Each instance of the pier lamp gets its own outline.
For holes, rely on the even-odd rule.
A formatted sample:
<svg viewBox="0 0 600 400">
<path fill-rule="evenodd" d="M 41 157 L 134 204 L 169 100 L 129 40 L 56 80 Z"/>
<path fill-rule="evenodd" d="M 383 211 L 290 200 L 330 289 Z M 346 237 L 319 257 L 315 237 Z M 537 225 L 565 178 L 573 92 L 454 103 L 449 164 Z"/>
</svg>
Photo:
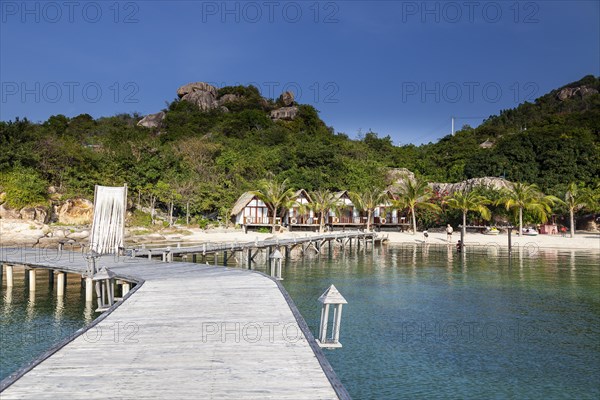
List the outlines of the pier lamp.
<svg viewBox="0 0 600 400">
<path fill-rule="evenodd" d="M 339 341 L 340 329 L 343 304 L 347 304 L 346 300 L 333 284 L 319 297 L 318 301 L 322 303 L 321 318 L 319 332 L 319 338 L 316 340 L 318 345 L 323 348 L 341 348 L 342 344 Z M 331 336 L 327 337 L 330 305 L 333 306 L 333 323 Z"/>
<path fill-rule="evenodd" d="M 95 286 L 98 302 L 98 309 L 95 311 L 104 311 L 110 307 L 114 304 L 114 288 L 113 281 L 116 274 L 105 267 L 103 267 L 93 276 L 92 280 L 95 281 Z"/>
<path fill-rule="evenodd" d="M 271 276 L 278 280 L 283 280 L 282 275 L 282 261 L 283 257 L 279 249 L 275 249 L 275 251 L 271 254 L 270 258 L 273 260 L 275 265 L 271 265 Z"/>
</svg>

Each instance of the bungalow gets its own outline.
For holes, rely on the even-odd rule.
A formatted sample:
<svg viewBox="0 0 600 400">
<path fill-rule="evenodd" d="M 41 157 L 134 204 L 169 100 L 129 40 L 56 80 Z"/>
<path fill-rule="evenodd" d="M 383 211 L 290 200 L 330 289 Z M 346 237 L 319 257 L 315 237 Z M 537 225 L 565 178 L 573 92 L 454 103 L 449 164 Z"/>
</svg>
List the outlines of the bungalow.
<svg viewBox="0 0 600 400">
<path fill-rule="evenodd" d="M 246 192 L 242 194 L 233 207 L 231 213 L 231 218 L 234 223 L 241 226 L 246 227 L 250 225 L 266 226 L 271 223 L 271 221 L 269 209 L 264 202 L 251 192 Z"/>
<path fill-rule="evenodd" d="M 386 189 L 385 194 L 386 194 L 385 199 L 379 206 L 374 209 L 373 216 L 374 216 L 373 221 L 375 225 L 392 224 L 398 224 L 399 222 L 398 210 L 392 209 L 392 201 L 397 200 L 397 196 L 390 191 Z"/>
<path fill-rule="evenodd" d="M 318 224 L 318 220 L 315 216 L 313 210 L 309 210 L 307 206 L 312 202 L 310 197 L 306 190 L 302 189 L 296 192 L 294 196 L 295 201 L 294 205 L 290 208 L 284 218 L 284 221 L 290 228 L 294 226 L 313 225 Z"/>
<path fill-rule="evenodd" d="M 337 225 L 360 224 L 362 223 L 361 213 L 355 208 L 353 203 L 350 198 L 348 191 L 342 191 L 334 193 L 339 205 L 338 213 L 336 216 L 336 210 L 330 210 L 326 223 L 330 225 Z M 363 220 L 366 224 L 366 215 Z"/>
</svg>

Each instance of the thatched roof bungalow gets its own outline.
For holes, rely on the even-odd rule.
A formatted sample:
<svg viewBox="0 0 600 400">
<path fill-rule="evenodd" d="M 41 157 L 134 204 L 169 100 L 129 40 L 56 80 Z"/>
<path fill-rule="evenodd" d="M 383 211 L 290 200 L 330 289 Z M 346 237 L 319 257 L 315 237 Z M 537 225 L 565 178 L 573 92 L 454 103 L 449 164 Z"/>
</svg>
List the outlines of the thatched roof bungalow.
<svg viewBox="0 0 600 400">
<path fill-rule="evenodd" d="M 234 223 L 238 225 L 267 225 L 270 223 L 269 216 L 269 209 L 264 202 L 257 197 L 253 192 L 244 192 L 238 199 L 234 205 L 231 212 L 231 218 Z"/>
</svg>

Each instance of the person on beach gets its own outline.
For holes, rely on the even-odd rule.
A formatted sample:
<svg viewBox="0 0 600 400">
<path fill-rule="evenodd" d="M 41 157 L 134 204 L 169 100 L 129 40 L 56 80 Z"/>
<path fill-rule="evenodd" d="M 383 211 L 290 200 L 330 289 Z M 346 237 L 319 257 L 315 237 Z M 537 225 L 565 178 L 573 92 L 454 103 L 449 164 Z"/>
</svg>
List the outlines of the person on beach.
<svg viewBox="0 0 600 400">
<path fill-rule="evenodd" d="M 428 240 L 428 231 L 426 230 L 423 231 L 424 241 L 427 242 Z"/>
<path fill-rule="evenodd" d="M 450 224 L 448 224 L 446 229 L 447 235 L 447 239 L 448 243 L 451 243 L 452 239 L 453 228 L 452 227 Z"/>
</svg>

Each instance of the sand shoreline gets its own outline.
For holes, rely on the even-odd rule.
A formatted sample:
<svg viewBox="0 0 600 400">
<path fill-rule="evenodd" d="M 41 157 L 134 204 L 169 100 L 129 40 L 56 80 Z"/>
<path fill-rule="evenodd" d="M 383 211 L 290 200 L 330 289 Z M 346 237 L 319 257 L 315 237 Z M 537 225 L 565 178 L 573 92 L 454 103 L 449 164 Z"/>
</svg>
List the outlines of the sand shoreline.
<svg viewBox="0 0 600 400">
<path fill-rule="evenodd" d="M 126 229 L 126 247 L 138 247 L 144 244 L 179 243 L 184 246 L 191 243 L 216 242 L 248 242 L 276 237 L 285 238 L 301 237 L 319 235 L 315 232 L 294 231 L 275 234 L 251 231 L 244 233 L 241 229 L 227 228 L 199 229 L 182 226 L 175 229 L 166 229 L 158 231 L 149 231 L 145 228 L 131 227 Z M 512 245 L 516 247 L 534 244 L 540 248 L 562 249 L 569 250 L 573 249 L 582 250 L 600 251 L 600 233 L 590 232 L 577 232 L 574 238 L 564 237 L 560 234 L 555 235 L 520 236 L 513 234 L 511 237 Z M 8 229 L 0 229 L 0 246 L 4 247 L 15 246 L 34 246 L 53 247 L 57 246 L 59 240 L 65 240 L 64 236 L 49 234 L 41 240 L 26 235 L 33 230 L 24 229 L 19 232 Z M 429 231 L 427 240 L 421 231 L 413 235 L 408 232 L 383 231 L 377 233 L 388 239 L 387 243 L 391 245 L 421 245 L 426 243 L 432 245 L 448 245 L 445 232 Z M 465 245 L 470 247 L 489 246 L 508 248 L 508 236 L 505 232 L 498 235 L 489 235 L 468 232 L 465 237 Z M 451 245 L 455 245 L 460 238 L 460 231 L 456 230 L 452 236 Z M 65 227 L 45 226 L 44 230 L 65 229 Z M 76 232 L 82 232 L 89 231 L 89 227 L 76 227 Z M 80 238 L 78 242 L 87 243 L 86 239 Z"/>
<path fill-rule="evenodd" d="M 165 233 L 161 235 L 164 239 L 159 241 L 188 243 L 215 242 L 248 242 L 276 237 L 281 238 L 287 238 L 313 236 L 319 234 L 314 232 L 287 232 L 274 235 L 270 233 L 260 233 L 252 231 L 244 233 L 241 229 L 210 229 L 205 231 L 198 229 L 186 229 L 192 234 L 182 235 Z M 580 232 L 573 238 L 556 235 L 521 236 L 512 234 L 511 239 L 513 247 L 524 246 L 534 244 L 540 248 L 592 250 L 600 251 L 600 233 Z M 426 240 L 422 232 L 415 234 L 400 232 L 379 232 L 378 235 L 387 238 L 387 243 L 391 245 L 412 244 L 449 245 L 445 233 L 437 232 L 429 232 Z M 508 248 L 508 234 L 500 234 L 495 236 L 478 233 L 466 233 L 465 240 L 465 246 L 488 246 L 492 245 L 502 248 Z M 129 237 L 130 240 L 149 243 L 153 242 L 151 234 L 146 237 Z M 450 245 L 455 245 L 460 238 L 460 232 L 454 232 Z"/>
</svg>

